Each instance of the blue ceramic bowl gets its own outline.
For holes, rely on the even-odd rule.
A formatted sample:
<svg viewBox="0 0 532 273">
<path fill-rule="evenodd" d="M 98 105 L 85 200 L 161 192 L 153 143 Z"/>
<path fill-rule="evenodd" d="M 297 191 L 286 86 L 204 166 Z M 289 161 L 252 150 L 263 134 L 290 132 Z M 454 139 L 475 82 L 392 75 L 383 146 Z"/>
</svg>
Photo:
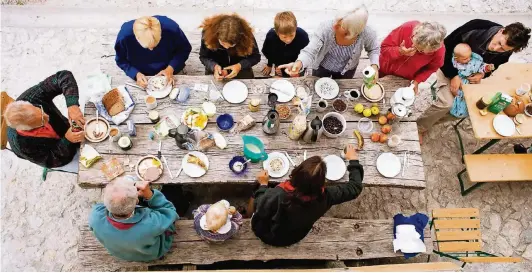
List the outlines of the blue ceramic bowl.
<svg viewBox="0 0 532 273">
<path fill-rule="evenodd" d="M 223 114 L 219 116 L 218 117 L 216 120 L 217 127 L 222 131 L 226 131 L 230 130 L 233 126 L 234 125 L 234 121 L 233 117 L 229 114 Z"/>
<path fill-rule="evenodd" d="M 236 174 L 240 174 L 244 173 L 247 169 L 249 162 L 248 164 L 244 164 L 242 170 L 240 171 L 239 172 L 233 169 L 233 165 L 237 162 L 239 162 L 243 163 L 247 161 L 243 156 L 236 156 L 232 158 L 229 163 L 229 167 L 232 172 Z"/>
</svg>

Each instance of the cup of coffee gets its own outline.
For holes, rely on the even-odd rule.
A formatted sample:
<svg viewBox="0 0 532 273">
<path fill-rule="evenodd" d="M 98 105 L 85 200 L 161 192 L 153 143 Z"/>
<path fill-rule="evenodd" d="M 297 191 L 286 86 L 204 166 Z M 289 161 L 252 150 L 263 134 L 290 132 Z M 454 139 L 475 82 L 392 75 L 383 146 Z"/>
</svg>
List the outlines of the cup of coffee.
<svg viewBox="0 0 532 273">
<path fill-rule="evenodd" d="M 118 141 L 120 139 L 121 135 L 121 133 L 118 127 L 113 126 L 113 127 L 110 128 L 109 135 L 114 142 Z"/>
<path fill-rule="evenodd" d="M 322 112 L 325 111 L 328 106 L 328 102 L 326 100 L 322 99 L 319 102 L 318 100 L 317 107 L 316 111 L 318 112 Z"/>
<path fill-rule="evenodd" d="M 393 135 L 387 140 L 389 141 L 387 143 L 390 148 L 396 147 L 401 144 L 402 141 L 400 136 L 398 135 Z"/>
<path fill-rule="evenodd" d="M 149 95 L 145 97 L 145 100 L 146 106 L 148 110 L 152 110 L 156 108 L 157 106 L 157 102 L 156 98 L 150 95 Z"/>
<path fill-rule="evenodd" d="M 358 100 L 360 97 L 360 91 L 356 89 L 352 89 L 344 91 L 344 95 L 348 100 L 353 101 Z"/>
</svg>

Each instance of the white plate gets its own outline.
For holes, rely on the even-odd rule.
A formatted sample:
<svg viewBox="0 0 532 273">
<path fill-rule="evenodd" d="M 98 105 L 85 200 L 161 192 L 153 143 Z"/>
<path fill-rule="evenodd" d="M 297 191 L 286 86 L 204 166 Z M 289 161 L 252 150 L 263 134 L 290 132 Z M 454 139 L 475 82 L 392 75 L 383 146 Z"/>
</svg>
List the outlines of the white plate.
<svg viewBox="0 0 532 273">
<path fill-rule="evenodd" d="M 187 125 L 190 129 L 194 129 L 203 130 L 207 125 L 208 121 L 208 117 L 202 109 L 200 108 L 194 107 L 196 108 L 187 108 L 183 113 L 181 117 L 181 123 Z M 194 126 L 188 124 L 185 119 L 185 114 L 186 116 L 187 112 L 191 111 L 192 110 L 199 112 L 200 117 L 201 116 L 204 116 L 206 119 L 203 125 L 198 127 Z"/>
<path fill-rule="evenodd" d="M 147 93 L 152 96 L 156 98 L 156 99 L 160 99 L 164 98 L 169 95 L 173 88 L 172 84 L 168 84 L 164 87 L 161 89 L 155 89 L 150 83 L 154 78 L 159 77 L 165 78 L 165 76 L 154 76 L 153 78 L 152 76 L 148 82 L 148 85 L 146 89 Z"/>
<path fill-rule="evenodd" d="M 268 155 L 268 159 L 264 161 L 263 162 L 263 168 L 268 171 L 270 177 L 277 178 L 279 178 L 285 176 L 288 172 L 290 167 L 289 162 L 285 154 L 278 152 L 273 152 L 269 154 Z M 272 171 L 270 167 L 270 161 L 277 158 L 280 158 L 283 162 L 283 168 L 280 170 L 276 172 Z"/>
<path fill-rule="evenodd" d="M 339 87 L 337 83 L 332 79 L 327 77 L 323 77 L 316 81 L 315 86 L 316 93 L 322 98 L 327 100 L 332 99 L 338 96 L 339 92 Z M 321 88 L 324 83 L 328 83 L 333 88 L 328 93 L 324 93 L 321 89 Z"/>
<path fill-rule="evenodd" d="M 327 171 L 326 176 L 327 180 L 332 181 L 340 180 L 345 174 L 347 170 L 346 164 L 343 159 L 336 155 L 328 155 L 323 159 L 326 164 L 327 168 Z"/>
<path fill-rule="evenodd" d="M 383 177 L 391 178 L 396 176 L 400 173 L 401 169 L 401 162 L 399 158 L 395 154 L 391 153 L 383 153 L 378 156 L 376 164 L 377 168 L 377 169 L 381 175 L 385 176 Z"/>
<path fill-rule="evenodd" d="M 270 92 L 278 95 L 278 102 L 285 103 L 285 102 L 289 102 L 295 95 L 295 88 L 292 83 L 286 80 L 282 79 L 276 81 L 271 84 L 271 87 Z"/>
<path fill-rule="evenodd" d="M 224 85 L 222 92 L 222 94 L 226 101 L 230 103 L 241 103 L 245 101 L 248 95 L 248 89 L 246 85 L 242 82 L 237 80 L 233 80 Z"/>
<path fill-rule="evenodd" d="M 89 119 L 84 126 L 85 136 L 86 139 L 91 142 L 100 142 L 104 140 L 108 137 L 110 129 L 110 125 L 109 125 L 108 121 L 101 117 L 98 118 L 98 123 L 96 122 L 96 118 Z M 100 138 L 96 138 L 93 136 L 93 132 L 95 131 L 98 126 L 100 131 L 100 132 L 104 132 Z"/>
<path fill-rule="evenodd" d="M 200 177 L 206 174 L 207 171 L 204 169 L 195 164 L 189 163 L 187 163 L 188 157 L 191 154 L 196 156 L 204 162 L 207 167 L 208 170 L 209 166 L 209 162 L 208 159 L 206 155 L 202 153 L 197 151 L 194 151 L 189 153 L 183 158 L 182 163 L 182 167 L 184 172 L 190 177 L 195 178 Z"/>
<path fill-rule="evenodd" d="M 499 114 L 498 116 L 497 114 L 493 120 L 493 126 L 496 132 L 501 135 L 507 137 L 511 136 L 515 133 L 516 129 L 515 125 L 511 118 L 505 115 Z"/>
</svg>

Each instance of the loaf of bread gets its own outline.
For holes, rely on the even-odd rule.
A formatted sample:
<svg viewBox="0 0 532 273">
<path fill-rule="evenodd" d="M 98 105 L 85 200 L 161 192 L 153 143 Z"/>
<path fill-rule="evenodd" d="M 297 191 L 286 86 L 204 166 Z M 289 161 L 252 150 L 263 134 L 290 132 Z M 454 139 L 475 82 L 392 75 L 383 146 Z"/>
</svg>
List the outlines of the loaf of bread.
<svg viewBox="0 0 532 273">
<path fill-rule="evenodd" d="M 103 96 L 102 101 L 103 104 L 110 116 L 114 116 L 125 110 L 125 107 L 123 99 L 118 89 L 115 88 Z"/>
</svg>

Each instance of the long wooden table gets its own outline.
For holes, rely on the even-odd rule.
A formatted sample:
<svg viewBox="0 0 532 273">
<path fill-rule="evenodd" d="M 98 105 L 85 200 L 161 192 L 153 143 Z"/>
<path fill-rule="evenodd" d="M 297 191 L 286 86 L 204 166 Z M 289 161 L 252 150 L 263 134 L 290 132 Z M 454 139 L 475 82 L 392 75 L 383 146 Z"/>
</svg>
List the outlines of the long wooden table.
<svg viewBox="0 0 532 273">
<path fill-rule="evenodd" d="M 217 116 L 222 113 L 230 113 L 235 117 L 235 121 L 247 114 L 252 115 L 258 123 L 255 127 L 236 136 L 225 132 L 221 132 L 229 144 L 225 151 L 214 147 L 205 152 L 210 162 L 210 168 L 205 176 L 198 178 L 190 178 L 184 172 L 177 178 L 171 179 L 167 169 L 156 183 L 254 183 L 257 172 L 262 168 L 262 164 L 252 164 L 244 175 L 235 175 L 228 169 L 228 162 L 233 156 L 242 154 L 242 145 L 241 134 L 259 136 L 265 144 L 267 152 L 278 151 L 286 151 L 298 165 L 302 161 L 303 153 L 307 150 L 307 156 L 335 154 L 338 156 L 347 143 L 357 143 L 352 131 L 357 128 L 357 121 L 362 117 L 350 109 L 344 115 L 348 121 L 346 132 L 341 138 L 331 139 L 323 136 L 318 143 L 310 144 L 290 140 L 285 134 L 293 116 L 281 124 L 280 132 L 274 136 L 268 136 L 262 132 L 261 122 L 267 110 L 266 104 L 262 104 L 260 112 L 252 113 L 248 110 L 247 103 L 250 98 L 260 97 L 266 103 L 267 91 L 266 86 L 270 85 L 273 79 L 256 79 L 252 80 L 242 80 L 249 88 L 248 100 L 241 104 L 230 104 L 224 101 L 217 104 L 217 114 L 210 119 L 205 131 L 210 132 L 217 132 L 215 121 Z M 392 134 L 400 134 L 404 142 L 399 147 L 391 149 L 385 144 L 371 142 L 368 135 L 364 135 L 365 141 L 364 150 L 360 153 L 361 161 L 365 168 L 364 184 L 368 186 L 380 186 L 425 188 L 425 178 L 416 124 L 413 117 L 394 125 Z M 88 169 L 80 165 L 78 182 L 81 187 L 103 187 L 107 181 L 100 170 L 103 163 L 113 157 L 123 161 L 128 157 L 131 162 L 136 163 L 139 158 L 146 155 L 157 155 L 158 139 L 152 141 L 147 137 L 154 125 L 148 120 L 143 99 L 146 93 L 135 88 L 128 88 L 138 102 L 130 118 L 135 121 L 137 129 L 137 137 L 132 137 L 133 147 L 130 151 L 122 151 L 114 142 L 111 146 L 108 141 L 91 144 L 104 158 Z M 378 173 L 375 164 L 377 156 L 384 151 L 392 151 L 402 159 L 406 151 L 410 154 L 407 168 L 403 177 L 400 173 L 396 178 L 385 178 Z M 158 110 L 161 116 L 172 114 L 179 118 L 188 106 L 200 106 L 204 101 L 205 93 L 193 91 L 189 100 L 184 104 L 180 104 L 167 98 L 158 100 Z M 177 148 L 174 138 L 162 139 L 163 146 L 162 150 L 174 175 L 180 167 L 182 159 L 187 152 Z M 192 86 L 196 83 L 210 83 L 211 76 L 176 76 L 177 85 Z M 381 81 L 385 87 L 390 87 L 386 94 L 388 99 L 397 88 L 408 83 L 404 80 L 388 76 Z M 313 84 L 316 78 L 305 78 L 289 79 L 295 85 L 306 84 L 313 94 Z M 362 80 L 339 80 L 338 82 L 342 90 L 362 85 Z M 124 76 L 117 75 L 113 79 L 112 87 L 133 81 Z M 87 103 L 84 113 L 88 119 L 96 114 L 93 103 Z M 127 132 L 126 124 L 119 125 L 122 132 Z M 360 102 L 366 105 L 372 105 L 361 97 Z M 374 122 L 374 131 L 379 130 L 381 126 Z M 287 175 L 280 179 L 272 179 L 272 181 L 280 181 L 288 179 Z M 127 166 L 127 174 L 134 175 L 134 169 L 132 173 Z M 347 174 L 339 182 L 347 182 Z M 308 117 L 312 118 L 317 114 L 313 112 Z M 222 83 L 217 83 L 218 88 L 222 89 Z M 319 100 L 315 95 L 314 100 Z"/>
</svg>

